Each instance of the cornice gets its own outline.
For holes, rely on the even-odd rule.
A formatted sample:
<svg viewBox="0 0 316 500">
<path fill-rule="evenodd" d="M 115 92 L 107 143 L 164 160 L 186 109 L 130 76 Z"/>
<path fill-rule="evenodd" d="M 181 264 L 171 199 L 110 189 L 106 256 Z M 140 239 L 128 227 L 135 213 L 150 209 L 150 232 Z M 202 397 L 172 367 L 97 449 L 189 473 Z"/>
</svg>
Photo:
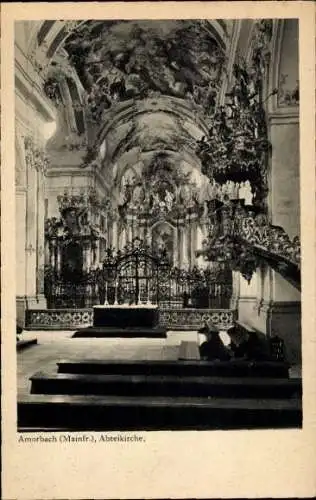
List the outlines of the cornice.
<svg viewBox="0 0 316 500">
<path fill-rule="evenodd" d="M 297 109 L 291 109 L 286 108 L 286 109 L 279 108 L 279 111 L 274 113 L 270 113 L 268 117 L 268 122 L 269 120 L 270 125 L 278 125 L 295 124 L 299 124 L 299 113 Z"/>
<path fill-rule="evenodd" d="M 94 174 L 94 170 L 90 167 L 83 169 L 79 166 L 70 166 L 66 164 L 62 165 L 55 166 L 50 166 L 49 170 L 47 172 L 46 177 L 65 177 L 75 175 L 77 175 L 84 178 L 85 177 L 90 177 Z"/>
<path fill-rule="evenodd" d="M 255 296 L 240 296 L 238 300 L 240 301 L 238 302 L 244 302 L 255 303 L 257 301 L 257 297 Z"/>
</svg>

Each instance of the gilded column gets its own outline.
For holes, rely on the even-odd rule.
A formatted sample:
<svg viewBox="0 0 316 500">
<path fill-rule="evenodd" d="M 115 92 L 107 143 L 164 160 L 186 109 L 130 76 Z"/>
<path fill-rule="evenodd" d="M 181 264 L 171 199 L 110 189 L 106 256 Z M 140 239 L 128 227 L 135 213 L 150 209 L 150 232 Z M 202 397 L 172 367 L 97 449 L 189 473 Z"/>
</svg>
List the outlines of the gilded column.
<svg viewBox="0 0 316 500">
<path fill-rule="evenodd" d="M 187 227 L 184 226 L 182 229 L 182 246 L 181 244 L 182 252 L 182 266 L 185 268 L 187 268 L 189 263 L 188 260 L 188 250 L 187 231 Z"/>
<path fill-rule="evenodd" d="M 55 238 L 53 238 L 50 243 L 50 263 L 51 267 L 54 271 L 57 270 L 57 257 L 56 255 L 57 243 Z"/>
<path fill-rule="evenodd" d="M 177 226 L 174 230 L 174 244 L 173 261 L 174 259 L 173 265 L 176 267 L 180 266 L 179 265 L 178 250 L 178 228 Z"/>
<path fill-rule="evenodd" d="M 61 273 L 61 263 L 62 265 L 61 258 L 61 248 L 60 243 L 59 245 L 57 241 L 56 256 L 56 269 L 59 277 Z"/>
<path fill-rule="evenodd" d="M 127 219 L 127 243 L 130 243 L 132 240 L 133 235 L 132 232 L 132 222 L 133 224 L 132 216 L 128 216 Z"/>
<path fill-rule="evenodd" d="M 96 241 L 95 246 L 95 255 L 94 264 L 98 266 L 99 266 L 100 260 L 100 250 L 101 242 L 100 238 Z"/>
<path fill-rule="evenodd" d="M 116 219 L 115 217 L 112 223 L 112 245 L 116 250 L 118 247 L 118 223 Z"/>
<path fill-rule="evenodd" d="M 196 258 L 195 254 L 197 242 L 197 233 L 196 222 L 193 222 L 190 227 L 190 251 L 191 249 L 190 262 L 192 268 L 194 266 L 196 262 Z"/>
</svg>

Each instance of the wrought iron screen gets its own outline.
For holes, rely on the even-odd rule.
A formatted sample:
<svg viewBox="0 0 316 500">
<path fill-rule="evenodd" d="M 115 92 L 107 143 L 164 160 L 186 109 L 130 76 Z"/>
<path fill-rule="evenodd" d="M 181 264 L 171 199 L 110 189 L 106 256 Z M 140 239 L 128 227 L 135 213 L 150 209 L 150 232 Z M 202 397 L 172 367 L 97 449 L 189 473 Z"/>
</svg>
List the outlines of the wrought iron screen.
<svg viewBox="0 0 316 500">
<path fill-rule="evenodd" d="M 222 265 L 215 268 L 202 269 L 197 267 L 189 270 L 185 270 L 170 266 L 165 251 L 155 253 L 141 241 L 137 239 L 120 251 L 116 252 L 111 248 L 107 249 L 102 269 L 97 269 L 83 275 L 79 282 L 74 283 L 58 277 L 47 269 L 45 280 L 45 293 L 49 308 L 74 308 L 91 307 L 97 304 L 110 303 L 125 303 L 129 304 L 152 303 L 157 304 L 162 308 L 171 308 L 175 309 L 188 308 L 229 308 L 232 291 L 232 273 Z"/>
</svg>

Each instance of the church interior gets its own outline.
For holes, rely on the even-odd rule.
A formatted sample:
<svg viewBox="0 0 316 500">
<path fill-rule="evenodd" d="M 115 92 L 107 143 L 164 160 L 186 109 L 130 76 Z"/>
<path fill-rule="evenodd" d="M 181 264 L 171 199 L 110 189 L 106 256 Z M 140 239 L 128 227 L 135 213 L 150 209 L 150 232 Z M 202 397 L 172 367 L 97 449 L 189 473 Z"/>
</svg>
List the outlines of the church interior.
<svg viewBox="0 0 316 500">
<path fill-rule="evenodd" d="M 299 88 L 298 21 L 294 19 L 174 20 L 144 20 L 20 21 L 15 23 L 15 129 L 17 394 L 18 430 L 212 429 L 300 427 L 302 422 L 301 349 Z"/>
</svg>

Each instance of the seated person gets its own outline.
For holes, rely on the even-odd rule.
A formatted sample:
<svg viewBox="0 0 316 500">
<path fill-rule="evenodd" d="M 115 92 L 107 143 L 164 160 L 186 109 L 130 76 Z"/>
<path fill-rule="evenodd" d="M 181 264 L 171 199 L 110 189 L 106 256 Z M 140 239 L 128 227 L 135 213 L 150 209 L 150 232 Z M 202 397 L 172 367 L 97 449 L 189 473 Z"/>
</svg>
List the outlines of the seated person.
<svg viewBox="0 0 316 500">
<path fill-rule="evenodd" d="M 277 335 L 276 334 L 270 338 L 269 341 L 270 352 L 271 358 L 275 361 L 285 362 L 286 360 L 286 355 L 285 344 L 284 340 Z"/>
<path fill-rule="evenodd" d="M 247 333 L 247 338 L 238 345 L 232 342 L 231 349 L 233 353 L 235 358 L 243 358 L 248 360 L 257 361 L 262 361 L 271 359 L 269 352 L 269 348 L 268 344 L 265 339 L 260 339 L 258 333 L 254 331 Z"/>
<path fill-rule="evenodd" d="M 198 332 L 207 335 L 207 340 L 202 343 L 199 348 L 200 354 L 202 360 L 213 360 L 218 359 L 222 361 L 231 359 L 231 354 L 229 349 L 225 346 L 220 337 L 217 329 L 212 325 L 206 323 Z"/>
</svg>

